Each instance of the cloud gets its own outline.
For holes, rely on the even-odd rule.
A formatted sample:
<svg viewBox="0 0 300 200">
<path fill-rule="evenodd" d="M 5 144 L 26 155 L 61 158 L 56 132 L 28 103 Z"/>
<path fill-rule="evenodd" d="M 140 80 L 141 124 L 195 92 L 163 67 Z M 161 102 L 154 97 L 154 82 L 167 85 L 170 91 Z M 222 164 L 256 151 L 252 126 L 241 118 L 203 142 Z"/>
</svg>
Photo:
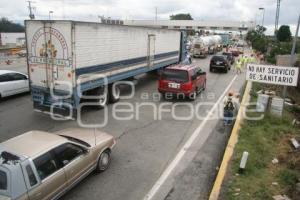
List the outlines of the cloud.
<svg viewBox="0 0 300 200">
<path fill-rule="evenodd" d="M 91 21 L 97 21 L 99 15 L 108 17 L 123 19 L 154 19 L 155 15 L 155 7 L 158 7 L 158 19 L 168 19 L 170 15 L 178 13 L 190 13 L 194 19 L 201 20 L 217 20 L 256 21 L 261 24 L 262 18 L 262 12 L 257 9 L 260 7 L 265 7 L 265 17 L 264 24 L 271 29 L 275 21 L 276 4 L 276 0 L 188 0 L 129 0 L 35 0 L 34 7 L 36 7 L 35 14 L 37 19 L 47 19 L 50 10 L 54 11 L 53 16 L 54 19 L 67 19 Z M 0 0 L 0 10 L 1 16 L 20 21 L 28 18 L 28 3 L 24 0 Z M 280 24 L 290 24 L 295 27 L 299 13 L 300 0 L 285 0 L 281 1 L 280 20 Z"/>
</svg>

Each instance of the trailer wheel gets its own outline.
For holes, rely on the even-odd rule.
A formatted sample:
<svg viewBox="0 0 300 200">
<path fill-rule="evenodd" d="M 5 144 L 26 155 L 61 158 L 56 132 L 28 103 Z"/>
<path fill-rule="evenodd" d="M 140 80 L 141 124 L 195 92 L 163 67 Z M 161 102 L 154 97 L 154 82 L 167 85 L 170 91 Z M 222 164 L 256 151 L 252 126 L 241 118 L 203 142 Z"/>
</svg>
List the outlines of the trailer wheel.
<svg viewBox="0 0 300 200">
<path fill-rule="evenodd" d="M 115 103 L 115 102 L 119 101 L 120 97 L 120 88 L 117 86 L 113 87 L 113 84 L 110 84 L 108 90 L 109 88 L 109 100 L 111 103 Z"/>
<path fill-rule="evenodd" d="M 93 95 L 98 95 L 100 96 L 101 94 L 101 97 L 98 97 L 100 98 L 95 100 L 98 108 L 100 109 L 105 107 L 108 103 L 109 98 L 107 90 L 104 89 L 104 87 L 100 87 L 96 89 L 93 93 Z"/>
</svg>

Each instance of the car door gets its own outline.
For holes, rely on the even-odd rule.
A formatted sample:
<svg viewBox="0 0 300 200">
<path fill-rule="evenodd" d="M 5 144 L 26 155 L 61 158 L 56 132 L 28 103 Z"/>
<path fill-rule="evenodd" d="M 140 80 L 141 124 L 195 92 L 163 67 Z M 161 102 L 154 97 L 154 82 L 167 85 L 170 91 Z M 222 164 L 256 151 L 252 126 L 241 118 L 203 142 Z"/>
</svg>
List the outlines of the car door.
<svg viewBox="0 0 300 200">
<path fill-rule="evenodd" d="M 72 185 L 89 173 L 93 168 L 95 164 L 91 153 L 86 149 L 78 145 L 71 143 L 66 143 L 54 149 L 54 152 L 59 161 L 63 164 L 65 173 L 66 173 L 67 183 L 70 187 Z"/>
<path fill-rule="evenodd" d="M 28 80 L 27 76 L 24 75 L 19 73 L 9 73 L 8 75 L 10 78 L 10 82 L 12 86 L 12 90 L 13 88 L 11 95 L 25 92 L 29 91 L 29 87 Z"/>
<path fill-rule="evenodd" d="M 5 97 L 10 95 L 10 91 L 12 90 L 12 86 L 10 82 L 10 76 L 9 78 L 8 74 L 3 74 L 1 75 L 0 76 L 0 93 L 1 97 Z"/>
<path fill-rule="evenodd" d="M 66 176 L 64 170 L 57 160 L 56 161 L 55 157 L 51 151 L 49 151 L 39 156 L 33 160 L 34 166 L 38 176 L 40 184 L 28 192 L 29 198 L 31 200 L 45 200 L 52 199 L 62 193 L 66 188 Z"/>
</svg>

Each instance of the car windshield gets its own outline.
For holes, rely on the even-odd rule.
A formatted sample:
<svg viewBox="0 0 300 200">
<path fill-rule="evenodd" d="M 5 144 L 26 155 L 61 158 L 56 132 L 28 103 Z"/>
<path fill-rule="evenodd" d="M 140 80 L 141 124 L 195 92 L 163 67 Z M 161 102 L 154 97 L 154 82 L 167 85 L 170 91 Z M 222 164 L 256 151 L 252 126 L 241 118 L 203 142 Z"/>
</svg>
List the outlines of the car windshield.
<svg viewBox="0 0 300 200">
<path fill-rule="evenodd" d="M 163 71 L 162 75 L 162 79 L 167 80 L 169 80 L 179 82 L 187 82 L 188 80 L 188 75 L 187 71 L 181 70 L 167 70 Z"/>
<path fill-rule="evenodd" d="M 6 172 L 5 172 L 1 170 L 0 171 L 0 193 L 1 195 L 1 190 L 4 191 L 6 191 L 8 186 L 7 181 L 7 176 Z"/>
</svg>

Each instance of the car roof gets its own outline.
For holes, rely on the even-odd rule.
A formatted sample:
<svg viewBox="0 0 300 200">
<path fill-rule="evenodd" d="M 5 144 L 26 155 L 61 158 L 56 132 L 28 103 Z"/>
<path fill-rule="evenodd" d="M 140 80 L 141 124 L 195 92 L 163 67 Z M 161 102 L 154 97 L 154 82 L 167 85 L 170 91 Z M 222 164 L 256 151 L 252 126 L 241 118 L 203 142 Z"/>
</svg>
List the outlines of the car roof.
<svg viewBox="0 0 300 200">
<path fill-rule="evenodd" d="M 166 68 L 164 69 L 168 69 L 183 70 L 187 71 L 195 68 L 197 67 L 193 65 L 181 64 L 176 64 L 178 65 L 173 65 Z"/>
<path fill-rule="evenodd" d="M 16 72 L 18 71 L 6 70 L 0 70 L 0 75 L 6 74 L 9 73 L 16 73 L 23 74 L 25 73 Z"/>
<path fill-rule="evenodd" d="M 2 143 L 0 143 L 0 153 L 4 151 L 14 154 L 18 156 L 30 158 L 34 157 L 54 147 L 64 143 L 68 141 L 67 139 L 58 135 L 45 132 L 41 131 L 30 131 L 23 134 L 8 140 Z"/>
</svg>

